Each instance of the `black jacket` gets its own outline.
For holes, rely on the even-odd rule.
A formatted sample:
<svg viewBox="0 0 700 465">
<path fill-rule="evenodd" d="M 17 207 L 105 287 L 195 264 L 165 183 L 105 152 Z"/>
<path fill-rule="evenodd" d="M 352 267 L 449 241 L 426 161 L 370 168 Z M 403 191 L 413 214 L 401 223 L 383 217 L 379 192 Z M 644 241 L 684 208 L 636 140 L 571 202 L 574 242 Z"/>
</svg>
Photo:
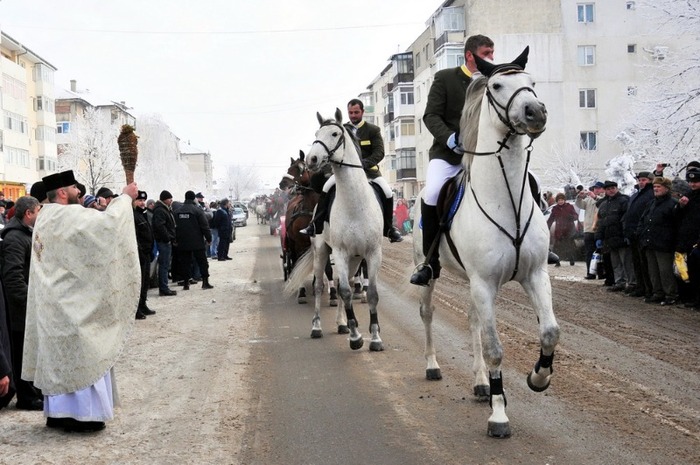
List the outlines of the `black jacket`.
<svg viewBox="0 0 700 465">
<path fill-rule="evenodd" d="M 169 207 L 161 201 L 157 201 L 153 213 L 153 231 L 154 237 L 157 242 L 162 242 L 169 243 L 176 239 L 176 223 L 171 208 Z"/>
<path fill-rule="evenodd" d="M 639 244 L 642 249 L 649 249 L 661 252 L 673 252 L 676 244 L 676 227 L 674 209 L 677 201 L 671 197 L 670 192 L 667 195 L 655 198 L 645 211 L 640 221 L 638 230 Z"/>
<path fill-rule="evenodd" d="M 653 186 L 650 181 L 643 189 L 633 194 L 630 198 L 628 208 L 623 218 L 624 237 L 629 240 L 632 241 L 637 239 L 637 231 L 641 217 L 650 204 L 654 199 Z"/>
<path fill-rule="evenodd" d="M 200 250 L 205 248 L 207 243 L 211 243 L 212 237 L 208 222 L 204 213 L 192 200 L 186 200 L 175 214 L 176 218 L 176 238 L 179 251 L 185 251 Z"/>
<path fill-rule="evenodd" d="M 228 208 L 224 208 L 222 207 L 214 212 L 214 216 L 212 220 L 212 227 L 218 230 L 220 238 L 228 239 L 230 240 L 233 228 Z"/>
<path fill-rule="evenodd" d="M 7 406 L 14 396 L 15 392 L 15 384 L 12 372 L 12 363 L 10 341 L 10 337 L 7 323 L 6 310 L 6 303 L 4 293 L 0 284 L 0 378 L 9 377 L 10 381 L 9 392 L 4 396 L 0 398 L 0 409 Z"/>
<path fill-rule="evenodd" d="M 463 67 L 443 69 L 436 73 L 428 95 L 426 107 L 423 118 L 426 127 L 434 138 L 433 143 L 429 151 L 429 159 L 442 159 L 453 165 L 461 164 L 462 157 L 451 150 L 446 144 L 450 134 L 459 132 L 462 110 L 465 102 L 466 90 L 472 80 L 471 76 L 466 74 Z"/>
<path fill-rule="evenodd" d="M 135 207 L 134 210 L 134 218 L 137 242 L 139 254 L 149 257 L 153 249 L 154 236 L 153 235 L 152 227 L 148 219 L 147 213 L 147 209 Z"/>
<path fill-rule="evenodd" d="M 689 200 L 688 204 L 684 207 L 680 207 L 680 204 L 676 205 L 675 212 L 678 223 L 678 229 L 675 250 L 682 253 L 690 253 L 695 245 L 700 241 L 700 190 L 693 190 L 687 196 Z"/>
<path fill-rule="evenodd" d="M 1 240 L 0 245 L 0 267 L 2 271 L 2 279 L 4 283 L 10 319 L 11 330 L 24 332 L 25 326 L 28 287 L 32 240 L 32 231 L 15 216 L 0 233 Z"/>
<path fill-rule="evenodd" d="M 598 217 L 595 235 L 595 240 L 603 240 L 605 249 L 618 249 L 626 246 L 623 233 L 623 224 L 622 219 L 628 208 L 629 200 L 628 196 L 619 192 L 612 197 L 606 196 L 598 202 Z"/>
<path fill-rule="evenodd" d="M 378 165 L 385 157 L 384 141 L 381 135 L 381 128 L 363 120 L 357 128 L 355 132 L 356 141 L 359 145 L 361 160 L 366 174 L 369 179 L 373 179 L 381 176 Z M 354 126 L 348 123 L 345 126 L 352 134 Z"/>
</svg>

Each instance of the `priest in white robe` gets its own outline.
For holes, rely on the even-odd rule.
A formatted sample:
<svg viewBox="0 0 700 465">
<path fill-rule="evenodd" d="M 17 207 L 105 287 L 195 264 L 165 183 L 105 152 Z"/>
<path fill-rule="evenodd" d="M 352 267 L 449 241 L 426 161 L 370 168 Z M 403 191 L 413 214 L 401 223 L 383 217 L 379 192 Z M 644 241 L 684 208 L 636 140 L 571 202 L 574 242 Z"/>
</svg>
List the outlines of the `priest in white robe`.
<svg viewBox="0 0 700 465">
<path fill-rule="evenodd" d="M 131 201 L 137 196 L 138 190 L 135 182 L 125 187 L 122 195 L 112 201 L 105 211 L 84 208 L 78 202 L 79 191 L 72 170 L 43 177 L 50 203 L 45 205 L 38 216 L 33 232 L 22 378 L 32 382 L 44 395 L 44 413 L 47 418 L 47 426 L 78 432 L 99 431 L 105 427 L 105 421 L 113 419 L 113 407 L 119 403 L 113 369 L 134 321 L 134 312 L 138 304 L 140 285 L 140 272 Z"/>
</svg>

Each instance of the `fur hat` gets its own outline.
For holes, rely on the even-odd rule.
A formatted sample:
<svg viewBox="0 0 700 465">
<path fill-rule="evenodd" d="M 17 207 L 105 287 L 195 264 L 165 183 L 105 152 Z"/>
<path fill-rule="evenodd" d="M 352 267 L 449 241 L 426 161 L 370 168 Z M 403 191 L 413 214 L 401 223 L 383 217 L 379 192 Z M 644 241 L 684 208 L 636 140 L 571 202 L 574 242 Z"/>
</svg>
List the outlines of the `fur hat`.
<svg viewBox="0 0 700 465">
<path fill-rule="evenodd" d="M 195 193 L 192 191 L 187 191 L 185 194 L 185 200 L 195 200 Z"/>
<path fill-rule="evenodd" d="M 172 194 L 168 191 L 167 190 L 163 190 L 160 194 L 159 198 L 161 202 L 173 198 Z"/>
<path fill-rule="evenodd" d="M 663 177 L 656 177 L 653 181 L 654 186 L 655 185 L 661 185 L 665 187 L 670 190 L 672 187 L 672 182 L 670 179 Z"/>
<path fill-rule="evenodd" d="M 603 187 L 607 189 L 608 188 L 614 187 L 618 187 L 618 186 L 617 182 L 609 180 L 606 180 L 604 183 Z"/>
<path fill-rule="evenodd" d="M 139 190 L 137 195 L 136 200 L 147 200 L 148 198 L 148 196 L 146 192 L 145 191 L 141 191 Z"/>
<path fill-rule="evenodd" d="M 560 199 L 562 200 L 566 200 L 566 198 L 565 194 L 561 193 L 558 193 L 555 197 L 555 201 L 559 201 Z"/>
<path fill-rule="evenodd" d="M 653 173 L 646 171 L 642 171 L 637 174 L 636 179 L 645 178 L 646 178 L 653 181 L 655 177 Z"/>
<path fill-rule="evenodd" d="M 32 184 L 29 195 L 37 199 L 40 203 L 47 199 L 45 184 L 44 186 L 43 181 L 39 181 Z"/>
</svg>

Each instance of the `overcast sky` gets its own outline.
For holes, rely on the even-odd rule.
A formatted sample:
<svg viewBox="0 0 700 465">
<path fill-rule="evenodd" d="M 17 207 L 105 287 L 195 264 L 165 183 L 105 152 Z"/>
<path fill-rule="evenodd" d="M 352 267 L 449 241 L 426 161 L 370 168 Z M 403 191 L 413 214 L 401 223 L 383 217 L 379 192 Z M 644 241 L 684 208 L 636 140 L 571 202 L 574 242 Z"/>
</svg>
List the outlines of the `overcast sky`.
<svg viewBox="0 0 700 465">
<path fill-rule="evenodd" d="M 0 0 L 0 29 L 59 69 L 56 74 L 56 88 L 69 88 L 71 79 L 77 80 L 78 88 L 113 101 L 125 101 L 135 115 L 159 114 L 177 136 L 197 148 L 211 152 L 215 166 L 215 177 L 222 177 L 224 165 L 256 165 L 264 179 L 277 181 L 288 165 L 290 158 L 312 143 L 317 126 L 316 110 L 329 117 L 338 106 L 345 113 L 347 100 L 356 97 L 380 73 L 393 53 L 402 52 L 424 31 L 427 19 L 444 2 L 440 0 L 285 0 L 139 0 Z"/>
</svg>

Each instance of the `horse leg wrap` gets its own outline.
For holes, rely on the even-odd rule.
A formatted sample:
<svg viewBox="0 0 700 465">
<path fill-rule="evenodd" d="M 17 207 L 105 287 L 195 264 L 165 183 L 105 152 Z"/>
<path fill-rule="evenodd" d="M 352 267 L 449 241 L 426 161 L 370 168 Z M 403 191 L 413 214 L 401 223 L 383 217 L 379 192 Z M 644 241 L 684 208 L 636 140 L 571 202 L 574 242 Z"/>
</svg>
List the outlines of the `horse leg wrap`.
<svg viewBox="0 0 700 465">
<path fill-rule="evenodd" d="M 537 363 L 535 368 L 535 372 L 538 373 L 540 368 L 546 368 L 550 369 L 550 373 L 553 373 L 553 363 L 554 353 L 546 357 L 541 350 L 540 357 Z"/>
<path fill-rule="evenodd" d="M 491 402 L 491 398 L 496 395 L 502 395 L 504 402 L 504 406 L 507 406 L 507 402 L 505 394 L 503 388 L 502 377 L 502 373 L 501 376 L 497 378 L 489 377 L 490 393 L 490 398 L 489 403 L 490 407 L 493 407 Z"/>
</svg>

